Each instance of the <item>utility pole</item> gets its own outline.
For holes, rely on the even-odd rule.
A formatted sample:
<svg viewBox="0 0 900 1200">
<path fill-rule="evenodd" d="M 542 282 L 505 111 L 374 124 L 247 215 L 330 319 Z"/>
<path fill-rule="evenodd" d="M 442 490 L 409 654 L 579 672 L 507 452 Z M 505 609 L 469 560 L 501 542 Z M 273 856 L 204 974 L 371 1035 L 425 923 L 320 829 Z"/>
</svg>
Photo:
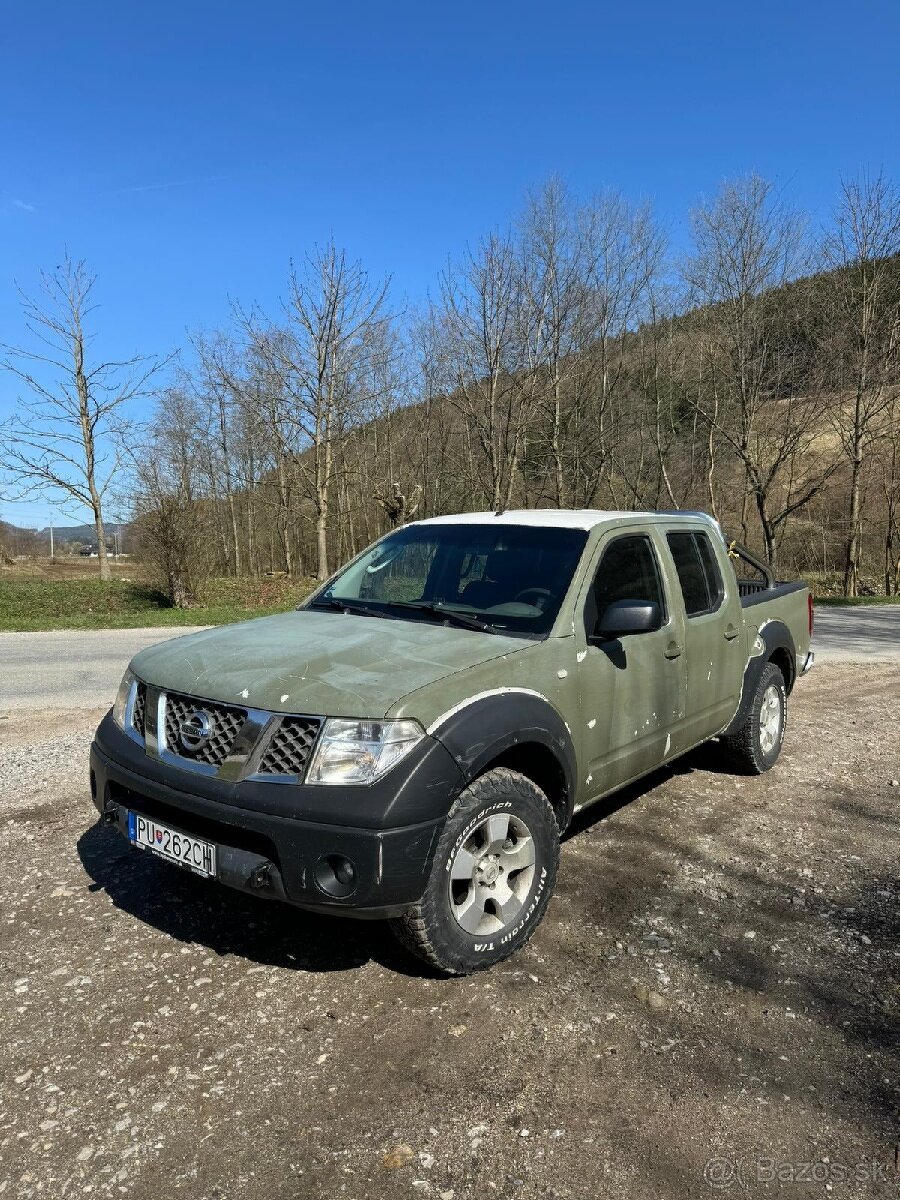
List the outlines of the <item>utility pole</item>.
<svg viewBox="0 0 900 1200">
<path fill-rule="evenodd" d="M 52 561 L 54 558 L 54 533 L 52 517 L 51 516 L 49 525 L 50 533 L 50 557 Z"/>
</svg>

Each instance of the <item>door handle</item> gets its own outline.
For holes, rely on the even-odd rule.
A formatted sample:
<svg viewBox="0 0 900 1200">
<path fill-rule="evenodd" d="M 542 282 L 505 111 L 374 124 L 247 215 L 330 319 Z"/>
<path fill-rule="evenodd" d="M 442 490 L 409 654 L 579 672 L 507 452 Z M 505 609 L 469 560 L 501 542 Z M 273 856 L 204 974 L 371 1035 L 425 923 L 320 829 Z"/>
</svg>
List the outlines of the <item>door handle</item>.
<svg viewBox="0 0 900 1200">
<path fill-rule="evenodd" d="M 724 634 L 725 639 L 729 641 L 733 640 L 738 637 L 739 632 L 738 628 L 732 625 L 726 627 Z"/>
<path fill-rule="evenodd" d="M 672 641 L 666 647 L 664 653 L 665 658 L 670 660 L 679 658 L 683 651 L 682 646 L 676 642 Z"/>
</svg>

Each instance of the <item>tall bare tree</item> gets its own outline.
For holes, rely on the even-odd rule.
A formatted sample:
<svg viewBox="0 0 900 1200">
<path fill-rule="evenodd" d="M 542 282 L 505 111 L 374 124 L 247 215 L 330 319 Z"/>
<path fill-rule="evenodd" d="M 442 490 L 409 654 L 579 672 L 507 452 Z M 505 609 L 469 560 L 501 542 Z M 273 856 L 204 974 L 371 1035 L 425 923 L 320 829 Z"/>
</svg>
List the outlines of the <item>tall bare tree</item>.
<svg viewBox="0 0 900 1200">
<path fill-rule="evenodd" d="M 571 494 L 571 475 L 565 454 L 572 441 L 566 436 L 579 411 L 579 393 L 586 362 L 584 354 L 590 339 L 586 250 L 577 208 L 561 180 L 554 177 L 538 192 L 530 195 L 522 226 L 524 270 L 523 275 L 533 316 L 526 325 L 531 334 L 530 367 L 535 378 L 537 422 L 531 448 L 538 458 L 546 458 L 550 476 L 549 492 L 556 506 L 565 507 Z"/>
<path fill-rule="evenodd" d="M 215 560 L 211 530 L 215 515 L 213 503 L 204 488 L 202 454 L 206 441 L 203 403 L 189 388 L 171 387 L 159 397 L 167 419 L 148 423 L 131 441 L 127 449 L 134 486 L 134 520 L 140 552 L 152 578 L 175 607 L 186 608 L 194 604 Z"/>
<path fill-rule="evenodd" d="M 700 206 L 692 215 L 694 251 L 685 268 L 693 299 L 703 307 L 693 320 L 710 347 L 705 386 L 694 401 L 703 419 L 713 427 L 742 465 L 745 481 L 741 518 L 746 527 L 746 500 L 755 506 L 768 562 L 775 566 L 779 535 L 789 517 L 818 493 L 835 468 L 836 460 L 809 452 L 822 434 L 823 402 L 807 363 L 798 357 L 796 328 L 804 322 L 800 307 L 807 293 L 786 288 L 806 264 L 802 220 L 776 197 L 771 183 L 753 175 L 725 184 L 713 202 Z"/>
<path fill-rule="evenodd" d="M 14 374 L 30 393 L 3 432 L 5 467 L 20 495 L 64 494 L 70 501 L 91 511 L 96 533 L 101 579 L 110 579 L 104 522 L 104 504 L 122 458 L 117 442 L 125 432 L 128 402 L 148 393 L 153 377 L 163 364 L 156 359 L 138 356 L 122 360 L 108 359 L 91 360 L 92 335 L 85 326 L 96 309 L 92 296 L 96 278 L 82 261 L 66 256 L 60 266 L 41 275 L 41 296 L 35 300 L 20 292 L 26 325 L 35 348 L 5 346 L 4 368 Z"/>
<path fill-rule="evenodd" d="M 474 469 L 476 487 L 495 511 L 509 507 L 519 474 L 534 391 L 528 355 L 528 321 L 533 317 L 528 302 L 521 257 L 511 236 L 492 233 L 467 252 L 460 264 L 448 266 L 441 279 L 441 313 L 437 324 L 445 334 L 444 349 L 448 398 L 462 416 L 465 432 L 471 440 L 470 459 Z M 483 464 L 485 473 L 479 480 L 478 471 Z"/>
<path fill-rule="evenodd" d="M 329 572 L 328 532 L 336 443 L 353 426 L 357 411 L 365 411 L 372 398 L 366 392 L 374 375 L 368 368 L 369 357 L 382 349 L 374 330 L 389 323 L 386 301 L 388 282 L 373 283 L 359 261 L 353 261 L 332 241 L 309 254 L 300 268 L 291 267 L 287 297 L 283 304 L 283 324 L 275 328 L 252 317 L 249 325 L 256 352 L 277 379 L 283 400 L 282 413 L 294 429 L 297 449 L 294 467 L 315 509 L 317 577 L 324 580 Z"/>
<path fill-rule="evenodd" d="M 603 478 L 613 456 L 612 442 L 621 430 L 609 428 L 614 404 L 621 410 L 630 402 L 622 393 L 628 377 L 628 333 L 650 314 L 650 304 L 664 250 L 664 240 L 647 205 L 632 206 L 621 194 L 611 191 L 600 195 L 583 208 L 580 220 L 586 259 L 588 349 L 582 356 L 589 418 L 579 423 L 578 442 L 588 449 L 588 465 L 578 473 L 583 477 L 584 496 L 581 502 L 594 504 Z"/>
<path fill-rule="evenodd" d="M 232 339 L 220 330 L 213 334 L 196 333 L 190 339 L 197 358 L 198 368 L 194 383 L 211 418 L 213 478 L 221 482 L 230 526 L 229 548 L 230 566 L 234 575 L 241 575 L 241 541 L 237 509 L 235 445 L 243 397 L 242 386 L 242 366 L 239 351 Z"/>
<path fill-rule="evenodd" d="M 900 251 L 900 191 L 882 175 L 843 182 L 833 229 L 824 240 L 824 264 L 830 272 L 827 282 L 831 303 L 826 332 L 826 352 L 833 351 L 832 376 L 841 394 L 834 408 L 835 424 L 850 466 L 850 476 L 844 568 L 844 591 L 847 596 L 858 595 L 862 532 L 861 502 L 863 469 L 874 442 L 882 436 L 900 384 L 900 276 L 896 262 Z"/>
</svg>

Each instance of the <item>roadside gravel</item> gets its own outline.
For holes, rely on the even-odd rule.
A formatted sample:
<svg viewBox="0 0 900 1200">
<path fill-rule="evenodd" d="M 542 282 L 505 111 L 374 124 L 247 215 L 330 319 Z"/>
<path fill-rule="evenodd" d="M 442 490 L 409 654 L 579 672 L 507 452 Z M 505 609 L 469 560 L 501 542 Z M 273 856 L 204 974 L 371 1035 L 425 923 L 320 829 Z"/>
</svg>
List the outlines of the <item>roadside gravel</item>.
<svg viewBox="0 0 900 1200">
<path fill-rule="evenodd" d="M 47 709 L 40 713 L 28 711 L 0 715 L 0 816 L 5 816 L 19 805 L 30 806 L 36 793 L 51 795 L 58 790 L 71 786 L 81 775 L 86 785 L 88 755 L 94 729 L 109 706 L 81 709 Z"/>
<path fill-rule="evenodd" d="M 558 894 L 530 947 L 494 972 L 464 980 L 437 980 L 404 954 L 380 925 L 317 917 L 230 893 L 130 849 L 112 831 L 95 826 L 86 786 L 86 750 L 101 709 L 11 713 L 0 727 L 0 1196 L 240 1199 L 549 1198 L 758 1196 L 788 1189 L 791 1196 L 878 1197 L 897 1196 L 897 1119 L 900 1108 L 900 822 L 900 745 L 895 720 L 900 671 L 896 666 L 819 666 L 794 692 L 784 755 L 774 771 L 760 779 L 733 776 L 715 746 L 702 749 L 585 817 L 563 847 Z"/>
</svg>

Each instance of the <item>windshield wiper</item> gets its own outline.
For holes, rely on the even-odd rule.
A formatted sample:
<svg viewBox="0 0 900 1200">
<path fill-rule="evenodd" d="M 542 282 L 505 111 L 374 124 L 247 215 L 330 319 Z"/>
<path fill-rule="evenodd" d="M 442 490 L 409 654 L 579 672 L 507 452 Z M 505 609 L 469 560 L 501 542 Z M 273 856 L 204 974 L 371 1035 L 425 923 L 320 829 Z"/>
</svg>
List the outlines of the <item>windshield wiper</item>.
<svg viewBox="0 0 900 1200">
<path fill-rule="evenodd" d="M 323 596 L 310 603 L 307 607 L 311 609 L 320 608 L 327 608 L 350 614 L 377 617 L 388 617 L 387 613 L 352 601 L 348 601 L 329 596 Z"/>
<path fill-rule="evenodd" d="M 390 601 L 391 607 L 417 611 L 438 617 L 450 623 L 466 628 L 487 633 L 495 634 L 500 632 L 497 628 L 469 615 L 455 611 L 434 603 L 420 602 Z"/>
</svg>

